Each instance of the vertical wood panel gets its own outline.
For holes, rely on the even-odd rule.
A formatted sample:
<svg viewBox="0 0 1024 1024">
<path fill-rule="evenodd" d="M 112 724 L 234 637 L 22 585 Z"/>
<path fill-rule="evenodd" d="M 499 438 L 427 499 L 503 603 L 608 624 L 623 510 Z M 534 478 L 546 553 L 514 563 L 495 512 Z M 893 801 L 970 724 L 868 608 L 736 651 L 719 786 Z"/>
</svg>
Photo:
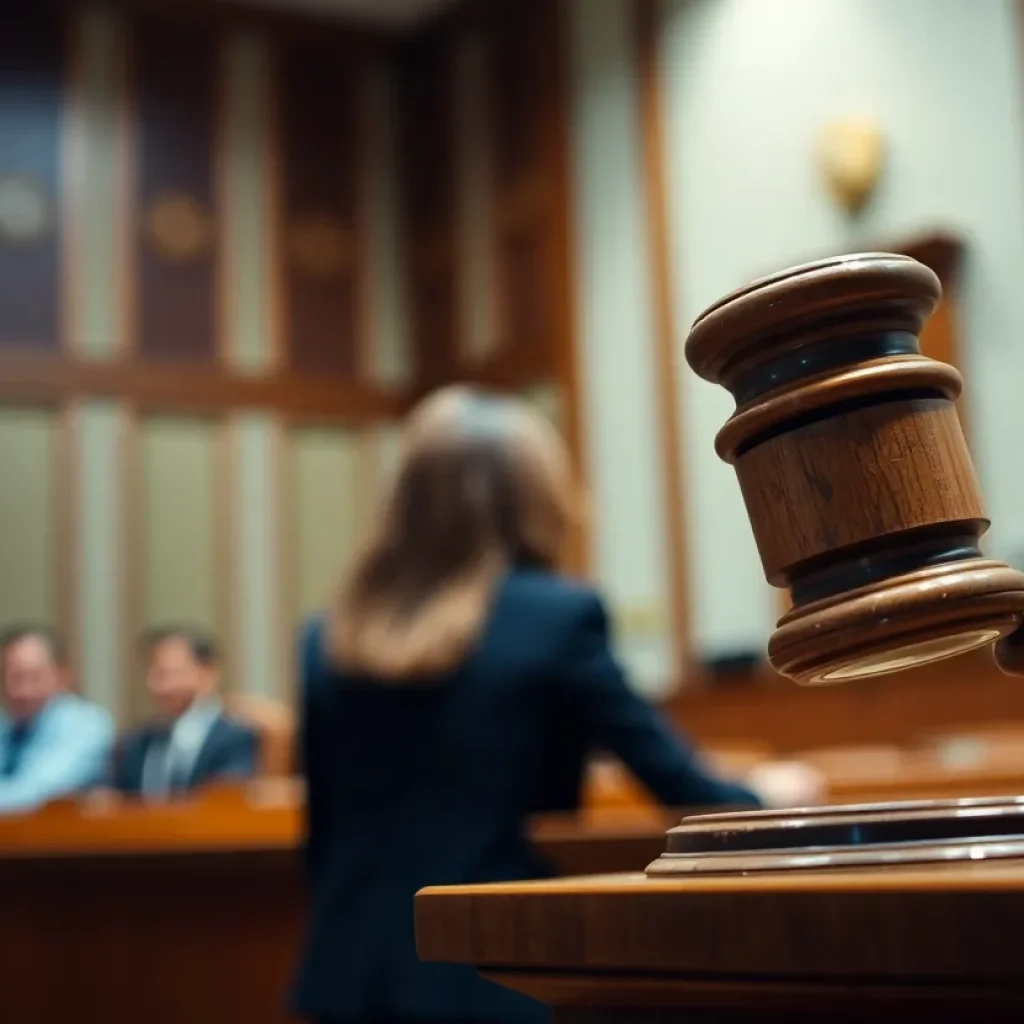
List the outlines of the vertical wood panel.
<svg viewBox="0 0 1024 1024">
<path fill-rule="evenodd" d="M 135 113 L 137 196 L 138 323 L 139 349 L 148 358 L 213 362 L 217 352 L 217 265 L 219 198 L 217 192 L 216 157 L 219 141 L 221 100 L 219 38 L 205 21 L 146 16 L 135 21 L 132 40 Z"/>
<path fill-rule="evenodd" d="M 459 193 L 459 270 L 461 278 L 461 342 L 460 363 L 478 363 L 495 354 L 499 347 L 495 286 L 495 264 L 494 143 L 495 123 L 490 115 L 488 62 L 490 54 L 484 33 L 473 27 L 456 41 L 455 80 Z"/>
<path fill-rule="evenodd" d="M 18 623 L 56 624 L 58 599 L 55 592 L 58 524 L 55 465 L 57 434 L 55 414 L 47 410 L 0 406 L 0 504 L 0 629 Z"/>
<path fill-rule="evenodd" d="M 395 71 L 390 62 L 379 58 L 368 64 L 362 90 L 362 137 L 366 139 L 363 179 L 366 184 L 368 269 L 367 294 L 368 298 L 365 364 L 367 379 L 382 387 L 399 388 L 411 383 L 417 370 L 410 349 L 404 257 L 399 210 L 400 196 L 397 144 L 398 118 L 398 97 Z"/>
<path fill-rule="evenodd" d="M 66 339 L 71 350 L 85 358 L 110 360 L 123 351 L 126 344 L 126 309 L 133 278 L 130 266 L 125 212 L 130 188 L 130 143 L 124 22 L 109 9 L 87 7 L 77 11 L 71 20 L 73 57 L 70 105 L 66 121 L 65 240 Z"/>
<path fill-rule="evenodd" d="M 427 389 L 451 380 L 458 372 L 458 354 L 461 349 L 459 282 L 455 246 L 456 239 L 455 150 L 453 107 L 454 97 L 450 39 L 443 32 L 422 36 L 403 53 L 401 80 L 401 159 L 403 171 L 403 205 L 409 248 L 407 266 L 413 351 L 421 371 L 419 384 Z"/>
<path fill-rule="evenodd" d="M 519 362 L 550 367 L 557 345 L 555 284 L 558 279 L 556 222 L 558 118 L 559 67 L 559 4 L 523 4 L 510 0 L 497 0 L 492 9 L 490 25 L 492 120 L 496 126 L 495 157 L 498 215 L 497 264 L 500 332 Z M 521 73 L 529 65 L 530 75 Z"/>
<path fill-rule="evenodd" d="M 67 48 L 61 6 L 37 2 L 8 13 L 0 33 L 0 344 L 49 350 L 58 346 L 61 320 L 60 235 L 61 136 L 64 71 Z"/>
<path fill-rule="evenodd" d="M 232 369 L 249 374 L 263 374 L 273 369 L 279 357 L 274 320 L 275 273 L 272 259 L 276 242 L 272 218 L 274 180 L 271 134 L 271 63 L 266 40 L 247 32 L 228 37 L 224 50 L 224 147 L 222 167 L 223 224 L 222 264 L 224 357 Z"/>
<path fill-rule="evenodd" d="M 290 364 L 300 372 L 353 376 L 360 361 L 362 236 L 358 217 L 360 148 L 365 144 L 358 131 L 358 55 L 332 41 L 321 44 L 292 42 L 280 49 L 278 69 L 279 110 L 283 173 L 283 244 L 285 323 Z"/>
</svg>

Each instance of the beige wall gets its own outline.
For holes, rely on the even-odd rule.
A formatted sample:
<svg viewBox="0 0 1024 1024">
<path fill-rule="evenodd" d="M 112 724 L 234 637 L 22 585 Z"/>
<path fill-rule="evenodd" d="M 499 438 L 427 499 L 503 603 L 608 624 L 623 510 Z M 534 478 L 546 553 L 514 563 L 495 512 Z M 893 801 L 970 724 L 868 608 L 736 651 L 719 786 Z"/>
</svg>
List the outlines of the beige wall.
<svg viewBox="0 0 1024 1024">
<path fill-rule="evenodd" d="M 52 622 L 57 616 L 58 556 L 57 461 L 59 424 L 54 413 L 44 409 L 0 407 L 0 575 L 0 624 Z"/>
<path fill-rule="evenodd" d="M 716 457 L 712 440 L 733 407 L 727 393 L 696 378 L 681 359 L 687 326 L 704 306 L 753 277 L 843 248 L 850 250 L 937 229 L 962 233 L 968 243 L 961 321 L 972 441 L 993 523 L 988 546 L 999 557 L 1019 560 L 1024 550 L 1024 479 L 1014 459 L 1024 440 L 1024 405 L 1017 394 L 1024 371 L 1024 293 L 1018 285 L 1024 266 L 1024 92 L 1015 0 L 776 0 L 657 0 L 658 73 L 665 145 L 672 312 L 677 327 L 678 397 L 692 641 L 700 657 L 742 648 L 761 651 L 777 617 L 779 598 L 765 583 L 734 473 Z M 635 5 L 628 0 L 571 0 L 575 214 L 582 373 L 592 485 L 594 569 L 621 611 L 649 601 L 656 611 L 666 599 L 662 557 L 667 519 L 659 488 L 663 465 L 652 412 L 652 306 L 639 145 Z M 875 117 L 886 136 L 889 156 L 880 190 L 857 222 L 850 222 L 836 209 L 816 173 L 815 136 L 824 120 L 849 114 Z M 653 692 L 666 663 L 663 634 L 641 643 L 624 636 L 623 649 L 639 683 Z"/>
</svg>

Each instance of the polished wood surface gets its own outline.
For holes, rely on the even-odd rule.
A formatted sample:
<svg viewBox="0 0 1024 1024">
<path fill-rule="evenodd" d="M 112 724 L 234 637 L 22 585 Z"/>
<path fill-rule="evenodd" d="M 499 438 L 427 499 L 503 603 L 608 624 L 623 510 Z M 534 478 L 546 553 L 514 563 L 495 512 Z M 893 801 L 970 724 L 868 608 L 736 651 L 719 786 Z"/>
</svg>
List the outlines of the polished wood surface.
<svg viewBox="0 0 1024 1024">
<path fill-rule="evenodd" d="M 5 926 L 0 932 L 0 1019 L 36 1024 L 64 1021 L 85 1005 L 110 1024 L 140 1020 L 157 1024 L 199 1021 L 284 1022 L 284 1000 L 301 932 L 305 901 L 298 850 L 301 833 L 301 787 L 292 780 L 268 780 L 247 787 L 213 790 L 182 804 L 149 807 L 97 797 L 54 804 L 37 814 L 0 819 L 0 890 Z M 641 870 L 664 850 L 666 833 L 685 812 L 646 805 L 636 784 L 616 785 L 606 764 L 588 793 L 588 809 L 579 814 L 535 818 L 530 829 L 539 849 L 562 875 Z M 827 1006 L 833 986 L 808 979 L 787 982 L 772 996 L 761 983 L 738 986 L 733 980 L 649 978 L 609 971 L 598 978 L 569 969 L 529 981 L 521 965 L 509 963 L 522 985 L 542 984 L 533 994 L 578 1006 L 622 1004 L 693 1005 L 693 993 L 731 1007 L 742 989 L 749 1002 L 776 999 L 782 1006 L 798 990 L 803 1006 L 817 998 Z M 563 925 L 548 927 L 548 908 L 537 909 L 537 918 L 521 917 L 515 901 L 517 935 L 536 930 L 542 949 L 560 942 L 574 956 L 593 941 L 578 929 L 565 938 L 578 902 L 567 907 Z M 693 921 L 698 933 L 708 927 L 721 956 L 729 944 L 731 907 L 701 901 L 697 905 L 667 910 L 655 921 Z M 597 928 L 630 934 L 647 925 L 649 903 L 633 911 L 618 903 L 609 919 L 602 902 L 590 918 Z M 566 890 L 575 893 L 596 891 L 603 902 L 610 883 L 583 881 Z M 500 888 L 513 893 L 560 893 L 558 887 L 521 885 Z M 885 1004 L 888 983 L 872 983 L 859 992 Z M 492 937 L 503 929 L 488 915 L 477 938 Z M 1009 889 L 1007 873 L 984 876 Z M 773 883 L 776 890 L 789 892 L 795 881 Z M 644 878 L 632 876 L 625 887 L 631 892 Z M 52 985 L 56 961 L 63 984 Z M 986 786 L 977 772 L 972 782 L 984 792 Z M 472 896 L 493 891 L 474 886 Z"/>
<path fill-rule="evenodd" d="M 610 1019 L 682 1019 L 673 1012 L 732 1011 L 741 1019 L 762 1019 L 767 1009 L 788 1015 L 828 1012 L 828 1019 L 866 1019 L 867 1010 L 895 1020 L 902 1013 L 937 1007 L 940 1019 L 1010 1019 L 1024 1007 L 1024 985 L 1013 935 L 1024 904 L 1024 865 L 991 862 L 947 867 L 656 880 L 634 874 L 542 882 L 426 889 L 416 897 L 418 949 L 425 960 L 479 964 L 490 977 L 576 1013 L 595 1004 L 620 1014 Z"/>
<path fill-rule="evenodd" d="M 978 539 L 988 526 L 976 476 L 953 403 L 962 388 L 958 371 L 921 355 L 917 336 L 942 295 L 938 277 L 922 264 L 903 256 L 869 253 L 823 260 L 761 279 L 725 297 L 697 317 L 686 343 L 686 360 L 699 375 L 726 388 L 736 400 L 736 410 L 717 435 L 716 448 L 723 460 L 734 464 L 768 582 L 789 588 L 793 605 L 769 641 L 769 659 L 780 672 L 806 684 L 841 682 L 929 663 L 991 642 L 1016 628 L 1024 611 L 1024 574 L 981 556 Z"/>
<path fill-rule="evenodd" d="M 155 1024 L 238 1021 L 277 1024 L 287 1020 L 286 996 L 301 933 L 305 902 L 297 846 L 299 815 L 294 789 L 276 791 L 267 786 L 259 794 L 226 789 L 177 806 L 145 807 L 92 799 L 84 804 L 58 803 L 32 815 L 0 819 L 0 897 L 5 925 L 0 931 L 0 1019 L 25 1024 L 54 1024 L 81 1016 L 114 1024 L 142 1020 Z"/>
</svg>

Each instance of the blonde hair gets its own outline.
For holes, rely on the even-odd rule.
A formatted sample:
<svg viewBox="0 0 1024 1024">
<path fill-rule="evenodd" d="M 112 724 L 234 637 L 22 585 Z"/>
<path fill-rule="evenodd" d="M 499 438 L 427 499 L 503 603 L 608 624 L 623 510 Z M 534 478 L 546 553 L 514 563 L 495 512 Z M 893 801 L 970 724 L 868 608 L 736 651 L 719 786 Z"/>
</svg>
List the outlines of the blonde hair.
<svg viewBox="0 0 1024 1024">
<path fill-rule="evenodd" d="M 576 496 L 566 447 L 554 427 L 521 400 L 487 395 L 465 388 L 446 388 L 423 400 L 407 420 L 397 470 L 385 494 L 377 522 L 339 591 L 329 631 L 329 648 L 336 661 L 346 669 L 388 682 L 436 678 L 462 663 L 483 630 L 497 582 L 514 565 L 557 569 L 576 509 Z"/>
</svg>

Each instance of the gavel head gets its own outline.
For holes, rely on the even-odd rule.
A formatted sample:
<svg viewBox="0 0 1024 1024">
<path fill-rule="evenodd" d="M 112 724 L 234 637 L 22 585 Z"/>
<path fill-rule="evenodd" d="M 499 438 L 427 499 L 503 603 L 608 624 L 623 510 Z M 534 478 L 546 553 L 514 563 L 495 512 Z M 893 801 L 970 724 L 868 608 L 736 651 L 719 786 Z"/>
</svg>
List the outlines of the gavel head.
<svg viewBox="0 0 1024 1024">
<path fill-rule="evenodd" d="M 734 465 L 768 582 L 791 590 L 792 606 L 779 622 L 769 644 L 769 658 L 778 671 L 802 683 L 830 683 L 886 673 L 945 658 L 994 641 L 1019 627 L 1024 611 L 1024 574 L 981 555 L 978 541 L 989 525 L 954 403 L 962 387 L 957 370 L 921 355 L 917 335 L 942 296 L 939 281 L 929 269 L 907 257 L 875 253 L 841 257 L 798 267 L 758 281 L 722 299 L 697 318 L 686 344 L 686 360 L 701 377 L 727 388 L 738 406 L 716 437 L 718 455 Z"/>
</svg>

